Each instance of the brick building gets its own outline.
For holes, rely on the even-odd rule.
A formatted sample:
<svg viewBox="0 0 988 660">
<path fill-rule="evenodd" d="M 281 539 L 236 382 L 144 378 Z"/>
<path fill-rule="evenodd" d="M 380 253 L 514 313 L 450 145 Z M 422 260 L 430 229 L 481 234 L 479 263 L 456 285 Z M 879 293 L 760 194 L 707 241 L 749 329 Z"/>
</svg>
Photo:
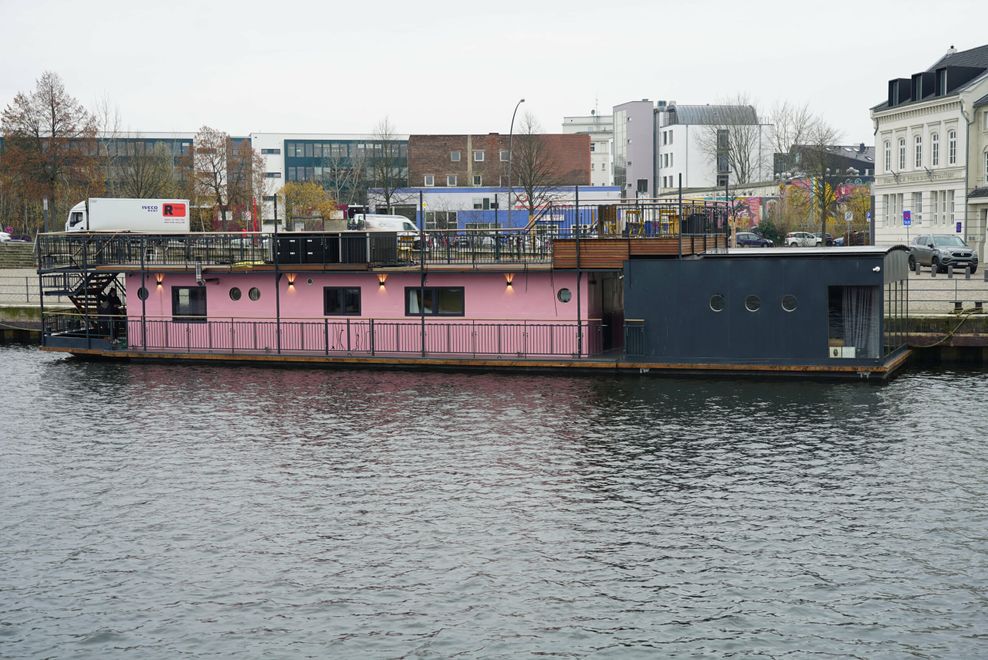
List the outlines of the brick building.
<svg viewBox="0 0 988 660">
<path fill-rule="evenodd" d="M 408 182 L 410 186 L 437 187 L 482 187 L 507 185 L 508 137 L 497 133 L 483 135 L 410 135 L 408 145 Z M 553 185 L 590 185 L 590 136 L 585 134 L 544 134 L 539 137 L 544 140 L 553 168 Z M 519 136 L 515 136 L 514 152 L 517 159 Z M 513 184 L 518 185 L 517 172 L 513 172 Z"/>
</svg>

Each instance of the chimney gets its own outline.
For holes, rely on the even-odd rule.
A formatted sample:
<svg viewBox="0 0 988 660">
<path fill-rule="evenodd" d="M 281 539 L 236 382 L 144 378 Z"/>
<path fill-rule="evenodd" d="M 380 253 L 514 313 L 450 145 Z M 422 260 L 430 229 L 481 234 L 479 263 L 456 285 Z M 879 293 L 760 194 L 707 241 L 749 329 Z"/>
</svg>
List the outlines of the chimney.
<svg viewBox="0 0 988 660">
<path fill-rule="evenodd" d="M 946 54 L 946 56 L 949 56 L 954 54 L 957 52 L 955 47 L 953 46 L 955 45 L 951 45 Z"/>
<path fill-rule="evenodd" d="M 859 153 L 863 153 L 865 150 L 865 145 L 862 141 L 862 143 L 860 143 L 858 151 Z"/>
</svg>

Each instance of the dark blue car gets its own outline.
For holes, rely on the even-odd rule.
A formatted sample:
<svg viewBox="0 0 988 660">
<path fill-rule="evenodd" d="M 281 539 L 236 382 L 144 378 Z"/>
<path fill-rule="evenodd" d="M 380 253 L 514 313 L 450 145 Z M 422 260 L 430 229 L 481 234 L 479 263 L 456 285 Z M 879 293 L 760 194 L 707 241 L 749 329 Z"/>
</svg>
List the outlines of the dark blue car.
<svg viewBox="0 0 988 660">
<path fill-rule="evenodd" d="M 772 241 L 751 232 L 738 232 L 736 235 L 736 243 L 738 247 L 771 247 L 774 245 Z"/>
</svg>

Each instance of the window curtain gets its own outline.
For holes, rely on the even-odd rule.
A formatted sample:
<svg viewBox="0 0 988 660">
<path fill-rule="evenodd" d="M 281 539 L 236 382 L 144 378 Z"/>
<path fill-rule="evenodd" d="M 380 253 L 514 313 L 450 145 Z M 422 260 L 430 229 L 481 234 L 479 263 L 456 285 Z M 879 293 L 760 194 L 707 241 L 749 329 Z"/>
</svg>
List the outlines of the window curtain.
<svg viewBox="0 0 988 660">
<path fill-rule="evenodd" d="M 842 304 L 843 308 L 843 330 L 845 345 L 856 347 L 856 357 L 875 358 L 879 357 L 880 330 L 880 317 L 878 287 L 844 287 Z"/>
</svg>

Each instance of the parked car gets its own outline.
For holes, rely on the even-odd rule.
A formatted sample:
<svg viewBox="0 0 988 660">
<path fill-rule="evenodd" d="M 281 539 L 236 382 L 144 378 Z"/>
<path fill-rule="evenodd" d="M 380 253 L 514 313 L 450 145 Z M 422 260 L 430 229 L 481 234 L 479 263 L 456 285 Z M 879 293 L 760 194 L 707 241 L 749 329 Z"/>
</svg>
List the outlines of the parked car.
<svg viewBox="0 0 988 660">
<path fill-rule="evenodd" d="M 829 233 L 824 234 L 825 240 L 819 244 L 824 244 L 827 246 L 834 246 L 834 237 Z M 820 233 L 814 233 L 814 235 L 819 241 L 820 238 Z"/>
<path fill-rule="evenodd" d="M 821 244 L 820 238 L 816 235 L 808 232 L 791 232 L 786 235 L 786 240 L 785 242 L 788 247 L 809 247 L 820 246 Z"/>
<path fill-rule="evenodd" d="M 909 246 L 910 252 L 908 260 L 910 269 L 915 270 L 917 264 L 935 269 L 939 272 L 945 272 L 951 264 L 956 269 L 962 269 L 969 265 L 971 274 L 977 271 L 978 258 L 974 250 L 967 245 L 959 236 L 948 234 L 921 234 L 915 238 Z"/>
<path fill-rule="evenodd" d="M 736 235 L 736 243 L 738 247 L 772 247 L 774 242 L 770 240 L 751 232 L 738 232 Z"/>
</svg>

